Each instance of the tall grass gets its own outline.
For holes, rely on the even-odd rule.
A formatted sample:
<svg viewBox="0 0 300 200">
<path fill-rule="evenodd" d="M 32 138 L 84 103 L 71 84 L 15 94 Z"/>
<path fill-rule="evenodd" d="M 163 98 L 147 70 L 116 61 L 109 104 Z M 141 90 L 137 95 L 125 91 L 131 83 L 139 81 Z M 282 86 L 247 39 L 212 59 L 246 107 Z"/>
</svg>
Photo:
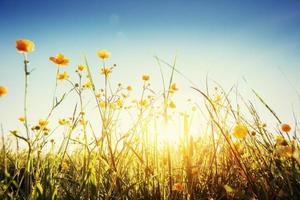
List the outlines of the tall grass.
<svg viewBox="0 0 300 200">
<path fill-rule="evenodd" d="M 176 58 L 173 64 L 169 64 L 157 57 L 158 66 L 170 68 L 170 76 L 163 74 L 161 68 L 162 91 L 154 91 L 150 86 L 151 78 L 146 75 L 142 77 L 142 85 L 133 88 L 141 87 L 141 93 L 136 97 L 131 96 L 132 86 L 110 85 L 115 67 L 107 67 L 106 63 L 110 55 L 105 51 L 98 55 L 102 61 L 101 71 L 105 81 L 100 85 L 96 85 L 94 79 L 98 79 L 99 74 L 93 74 L 87 59 L 76 69 L 77 81 L 72 81 L 65 73 L 60 77 L 61 67 L 58 63 L 52 104 L 48 114 L 36 124 L 32 124 L 27 114 L 27 96 L 29 72 L 27 52 L 24 52 L 25 91 L 24 106 L 24 117 L 20 120 L 25 130 L 12 130 L 8 132 L 1 128 L 2 136 L 2 148 L 0 154 L 0 199 L 7 199 L 300 199 L 300 165 L 298 129 L 296 125 L 282 124 L 281 120 L 257 92 L 253 90 L 258 102 L 262 103 L 278 123 L 266 124 L 261 117 L 253 103 L 244 99 L 234 87 L 227 91 L 216 83 L 208 83 L 205 92 L 193 85 L 192 89 L 199 95 L 195 97 L 203 100 L 203 104 L 194 104 L 191 109 L 186 104 L 186 112 L 178 113 L 173 98 L 179 92 L 174 80 L 174 74 L 184 75 L 176 69 Z M 71 94 L 75 94 L 77 98 L 75 105 L 66 105 L 73 114 L 69 117 L 52 123 L 65 128 L 51 130 L 48 126 L 54 112 Z M 84 96 L 90 96 L 101 121 L 89 120 Z M 200 114 L 206 120 L 197 137 L 191 133 L 191 125 L 200 122 L 192 120 L 194 113 Z M 59 97 L 55 92 L 60 80 L 69 85 L 69 90 Z M 59 143 L 49 138 L 57 134 L 64 135 L 63 140 Z M 12 140 L 16 140 L 17 148 L 8 145 Z M 127 123 L 126 130 L 120 128 L 120 123 Z M 19 143 L 25 143 L 27 148 L 19 148 Z M 125 116 L 131 119 L 124 122 L 120 118 Z M 79 132 L 81 137 L 75 137 L 74 132 Z M 95 127 L 100 125 L 100 131 L 95 131 Z M 172 129 L 175 123 L 180 129 Z M 171 137 L 179 137 L 174 142 Z M 76 148 L 69 147 L 76 143 Z M 272 129 L 268 127 L 279 127 Z"/>
</svg>

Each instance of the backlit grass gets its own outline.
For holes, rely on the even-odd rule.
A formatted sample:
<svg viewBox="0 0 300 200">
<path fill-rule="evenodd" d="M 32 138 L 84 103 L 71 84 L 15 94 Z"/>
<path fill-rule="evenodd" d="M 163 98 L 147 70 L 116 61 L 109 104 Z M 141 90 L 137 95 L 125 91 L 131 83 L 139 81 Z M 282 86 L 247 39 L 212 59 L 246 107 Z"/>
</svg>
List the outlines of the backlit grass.
<svg viewBox="0 0 300 200">
<path fill-rule="evenodd" d="M 146 74 L 141 75 L 141 82 L 135 85 L 111 84 L 114 72 L 118 67 L 110 64 L 110 52 L 106 50 L 97 51 L 97 55 L 101 66 L 97 74 L 92 74 L 87 58 L 76 65 L 76 75 L 71 78 L 69 67 L 71 59 L 61 53 L 49 58 L 57 70 L 53 75 L 54 85 L 52 104 L 47 115 L 37 121 L 32 121 L 28 116 L 28 80 L 31 75 L 29 53 L 35 49 L 31 40 L 17 40 L 17 49 L 24 57 L 24 114 L 17 119 L 23 127 L 7 131 L 2 128 L 2 147 L 0 155 L 0 199 L 298 199 L 300 195 L 300 166 L 298 128 L 294 122 L 286 122 L 276 114 L 256 91 L 252 90 L 257 99 L 257 103 L 261 103 L 274 118 L 274 122 L 268 123 L 261 118 L 253 103 L 245 99 L 234 87 L 227 92 L 218 83 L 208 83 L 205 92 L 193 86 L 191 90 L 195 91 L 194 99 L 202 99 L 202 104 L 195 103 L 190 99 L 183 106 L 185 110 L 178 111 L 175 96 L 180 94 L 180 86 L 174 81 L 174 74 L 184 75 L 176 69 L 176 62 L 169 64 L 156 57 L 159 68 L 166 67 L 171 71 L 169 75 L 158 73 L 162 80 L 161 90 L 155 91 L 151 85 L 151 77 Z M 55 121 L 54 113 L 61 106 L 66 106 L 73 114 Z M 90 118 L 87 99 L 92 104 L 98 119 Z M 0 100 L 9 94 L 9 88 L 0 86 Z M 74 106 L 62 103 L 72 96 L 76 96 Z M 56 91 L 62 84 L 67 85 L 69 89 L 61 94 Z M 191 127 L 196 124 L 201 124 L 196 130 L 198 134 L 192 134 Z M 98 79 L 104 80 L 99 86 L 95 84 Z M 64 137 L 61 141 L 56 139 L 57 134 Z M 133 96 L 133 90 L 140 91 Z"/>
</svg>

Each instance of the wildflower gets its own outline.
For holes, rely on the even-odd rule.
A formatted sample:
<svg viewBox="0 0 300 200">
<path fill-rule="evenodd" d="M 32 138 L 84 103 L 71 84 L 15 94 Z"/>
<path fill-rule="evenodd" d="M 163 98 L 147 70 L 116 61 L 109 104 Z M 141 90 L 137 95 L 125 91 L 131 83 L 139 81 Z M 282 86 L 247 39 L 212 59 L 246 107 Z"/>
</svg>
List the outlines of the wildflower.
<svg viewBox="0 0 300 200">
<path fill-rule="evenodd" d="M 142 77 L 142 80 L 146 81 L 150 80 L 150 76 L 146 74 L 145 73 Z"/>
<path fill-rule="evenodd" d="M 177 107 L 176 106 L 174 102 L 172 100 L 169 104 L 169 107 L 173 109 Z"/>
<path fill-rule="evenodd" d="M 22 116 L 18 118 L 19 121 L 23 123 L 27 120 L 26 119 L 24 116 Z"/>
<path fill-rule="evenodd" d="M 173 187 L 172 188 L 173 191 L 177 191 L 180 192 L 184 191 L 184 187 L 182 183 L 174 183 Z"/>
<path fill-rule="evenodd" d="M 241 154 L 243 153 L 243 149 L 241 143 L 237 142 L 233 142 L 233 147 L 234 145 L 235 150 Z"/>
<path fill-rule="evenodd" d="M 34 126 L 30 129 L 33 131 L 36 130 L 40 130 L 42 128 L 38 125 Z"/>
<path fill-rule="evenodd" d="M 67 120 L 63 118 L 64 119 L 59 119 L 58 123 L 63 126 L 67 124 L 69 122 Z"/>
<path fill-rule="evenodd" d="M 44 127 L 43 130 L 45 135 L 48 135 L 51 130 L 50 128 Z"/>
<path fill-rule="evenodd" d="M 8 89 L 6 87 L 2 86 L 0 86 L 0 97 L 4 96 L 8 93 Z"/>
<path fill-rule="evenodd" d="M 293 148 L 290 146 L 281 146 L 277 148 L 277 151 L 280 156 L 285 157 L 292 157 L 293 153 Z"/>
<path fill-rule="evenodd" d="M 276 140 L 276 144 L 282 146 L 287 146 L 288 144 L 288 143 L 285 139 L 285 138 L 281 136 L 277 136 Z"/>
<path fill-rule="evenodd" d="M 223 98 L 219 95 L 217 95 L 214 100 L 214 102 L 213 100 L 214 104 L 219 104 L 219 103 L 222 99 Z"/>
<path fill-rule="evenodd" d="M 57 76 L 57 79 L 60 80 L 64 80 L 69 78 L 69 76 L 68 72 L 61 72 L 63 73 L 59 73 Z"/>
<path fill-rule="evenodd" d="M 132 91 L 132 86 L 130 85 L 128 85 L 127 88 L 128 91 Z"/>
<path fill-rule="evenodd" d="M 48 121 L 44 119 L 40 119 L 38 123 L 41 128 L 42 126 L 42 128 L 47 126 L 48 125 Z"/>
<path fill-rule="evenodd" d="M 81 64 L 80 63 L 77 67 L 77 70 L 80 72 L 84 71 L 86 68 L 87 67 Z"/>
<path fill-rule="evenodd" d="M 178 90 L 176 83 L 172 83 L 170 86 L 170 92 L 173 93 Z"/>
<path fill-rule="evenodd" d="M 109 67 L 104 67 L 102 68 L 101 69 L 101 74 L 105 75 L 105 77 L 107 77 L 112 73 L 112 69 Z"/>
<path fill-rule="evenodd" d="M 234 189 L 230 186 L 227 184 L 226 184 L 223 186 L 227 193 L 231 193 L 234 192 Z"/>
<path fill-rule="evenodd" d="M 149 104 L 148 103 L 146 99 L 144 99 L 139 102 L 140 106 L 145 107 Z"/>
<path fill-rule="evenodd" d="M 97 52 L 98 57 L 104 60 L 109 58 L 110 56 L 110 52 L 108 52 L 108 51 L 104 49 Z"/>
<path fill-rule="evenodd" d="M 247 135 L 248 130 L 247 129 L 244 125 L 240 124 L 238 124 L 234 127 L 233 131 L 233 135 L 236 137 L 241 139 L 246 137 Z"/>
<path fill-rule="evenodd" d="M 69 59 L 65 57 L 62 53 L 58 53 L 56 57 L 49 57 L 49 60 L 56 64 L 60 66 L 65 66 L 69 64 Z"/>
<path fill-rule="evenodd" d="M 122 108 L 123 106 L 123 100 L 122 99 L 118 99 L 116 103 L 119 108 Z"/>
<path fill-rule="evenodd" d="M 291 130 L 291 126 L 288 124 L 282 124 L 280 128 L 282 129 L 280 130 L 286 133 L 289 133 Z"/>
<path fill-rule="evenodd" d="M 97 98 L 101 98 L 102 95 L 103 97 L 103 93 L 99 92 L 96 92 L 96 96 Z"/>
<path fill-rule="evenodd" d="M 91 89 L 92 88 L 92 84 L 91 81 L 88 80 L 83 86 L 84 88 L 88 88 Z"/>
<path fill-rule="evenodd" d="M 101 108 L 105 108 L 106 104 L 104 101 L 101 101 L 100 100 L 99 105 Z"/>
<path fill-rule="evenodd" d="M 110 109 L 114 109 L 113 110 L 117 108 L 116 104 L 114 103 L 109 103 L 109 105 Z"/>
<path fill-rule="evenodd" d="M 23 39 L 18 39 L 20 40 L 16 40 L 16 49 L 21 53 L 26 53 L 31 52 L 33 51 L 35 46 L 33 42 L 31 40 Z"/>
<path fill-rule="evenodd" d="M 83 119 L 81 119 L 80 122 L 80 124 L 84 126 L 87 125 L 87 120 Z"/>
</svg>

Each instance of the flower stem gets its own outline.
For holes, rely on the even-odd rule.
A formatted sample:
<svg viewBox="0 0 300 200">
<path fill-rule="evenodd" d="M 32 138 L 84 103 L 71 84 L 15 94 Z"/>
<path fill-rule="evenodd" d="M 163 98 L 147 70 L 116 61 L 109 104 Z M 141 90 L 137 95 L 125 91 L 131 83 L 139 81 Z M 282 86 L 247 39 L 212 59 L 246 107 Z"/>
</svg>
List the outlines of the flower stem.
<svg viewBox="0 0 300 200">
<path fill-rule="evenodd" d="M 29 61 L 28 60 L 27 55 L 26 53 L 22 54 L 24 55 L 24 66 L 25 84 L 24 101 L 24 111 L 25 123 L 24 123 L 26 130 L 27 138 L 29 141 L 29 135 L 28 120 L 27 113 L 28 111 L 27 109 L 28 105 L 27 107 L 28 97 L 28 79 L 30 72 L 28 70 L 28 65 Z"/>
</svg>

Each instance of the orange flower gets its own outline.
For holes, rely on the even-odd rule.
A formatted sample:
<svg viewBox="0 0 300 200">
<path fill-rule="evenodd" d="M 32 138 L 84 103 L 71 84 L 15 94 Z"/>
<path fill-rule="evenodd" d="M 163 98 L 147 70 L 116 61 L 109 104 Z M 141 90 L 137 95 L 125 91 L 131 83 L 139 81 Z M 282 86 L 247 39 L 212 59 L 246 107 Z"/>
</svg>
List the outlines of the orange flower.
<svg viewBox="0 0 300 200">
<path fill-rule="evenodd" d="M 60 66 L 65 66 L 69 64 L 69 59 L 65 57 L 62 53 L 58 53 L 56 57 L 50 57 L 49 60 Z"/>
<path fill-rule="evenodd" d="M 7 94 L 8 93 L 8 89 L 3 86 L 0 86 L 0 97 L 1 97 Z"/>
<path fill-rule="evenodd" d="M 172 188 L 173 191 L 179 191 L 180 192 L 184 191 L 184 187 L 183 184 L 179 183 L 175 183 Z"/>
<path fill-rule="evenodd" d="M 248 132 L 247 128 L 243 125 L 242 124 L 238 124 L 234 127 L 233 131 L 233 135 L 236 137 L 241 139 L 246 137 Z"/>
<path fill-rule="evenodd" d="M 35 46 L 33 42 L 29 40 L 25 39 L 18 39 L 20 40 L 16 40 L 16 47 L 19 52 L 24 53 L 32 52 L 33 51 Z"/>
<path fill-rule="evenodd" d="M 106 50 L 101 50 L 97 52 L 98 57 L 104 60 L 104 59 L 108 59 L 110 56 L 110 52 L 109 52 Z"/>
<path fill-rule="evenodd" d="M 283 124 L 282 123 L 281 128 L 282 131 L 287 133 L 291 131 L 291 126 L 288 124 Z"/>
</svg>

